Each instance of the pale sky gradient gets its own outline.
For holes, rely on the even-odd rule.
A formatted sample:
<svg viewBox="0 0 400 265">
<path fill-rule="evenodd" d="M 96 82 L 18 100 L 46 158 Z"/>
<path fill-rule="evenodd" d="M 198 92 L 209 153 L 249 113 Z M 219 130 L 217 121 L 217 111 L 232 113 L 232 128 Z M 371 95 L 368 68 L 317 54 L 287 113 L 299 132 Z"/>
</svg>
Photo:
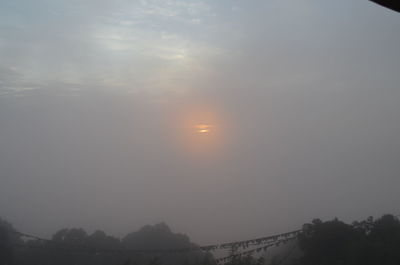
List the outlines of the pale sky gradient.
<svg viewBox="0 0 400 265">
<path fill-rule="evenodd" d="M 201 244 L 249 238 L 296 229 L 313 218 L 329 219 L 336 217 L 348 221 L 389 213 L 400 214 L 400 50 L 400 15 L 366 0 L 253 0 L 114 0 L 2 0 L 0 5 L 0 215 L 22 231 L 48 237 L 61 227 L 82 227 L 90 231 L 98 228 L 119 237 L 144 225 L 165 221 L 176 231 L 186 233 L 195 241 Z M 210 133 L 198 135 L 195 124 L 210 125 Z"/>
</svg>

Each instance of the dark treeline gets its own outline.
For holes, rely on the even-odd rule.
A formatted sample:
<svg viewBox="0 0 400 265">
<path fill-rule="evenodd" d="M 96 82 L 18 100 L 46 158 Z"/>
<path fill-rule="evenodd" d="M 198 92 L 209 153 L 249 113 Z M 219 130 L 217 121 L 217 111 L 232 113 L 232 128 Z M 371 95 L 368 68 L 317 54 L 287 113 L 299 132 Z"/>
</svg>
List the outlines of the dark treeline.
<svg viewBox="0 0 400 265">
<path fill-rule="evenodd" d="M 0 265 L 119 265 L 217 265 L 215 258 L 209 253 L 198 250 L 185 251 L 180 250 L 195 249 L 199 247 L 190 241 L 189 237 L 183 234 L 173 233 L 165 223 L 145 226 L 139 230 L 128 234 L 121 239 L 108 235 L 105 232 L 98 230 L 89 235 L 83 228 L 65 228 L 58 231 L 48 240 L 26 239 L 18 233 L 11 224 L 0 218 Z M 256 259 L 250 256 L 232 258 L 229 264 L 236 265 L 263 265 L 262 259 Z M 174 252 L 169 250 L 178 250 Z"/>
<path fill-rule="evenodd" d="M 385 215 L 380 218 L 375 220 L 371 217 L 364 221 L 347 224 L 337 219 L 325 222 L 316 219 L 310 224 L 305 225 L 305 232 L 299 238 L 299 247 L 302 252 L 301 257 L 295 261 L 290 262 L 294 265 L 400 265 L 400 222 L 398 218 L 392 215 Z"/>
<path fill-rule="evenodd" d="M 0 265 L 86 265 L 148 265 L 203 264 L 207 264 L 211 265 L 215 263 L 211 255 L 200 251 L 180 252 L 175 253 L 163 252 L 163 250 L 196 248 L 195 246 L 186 235 L 173 233 L 167 225 L 163 223 L 157 224 L 153 226 L 145 226 L 138 231 L 130 233 L 121 239 L 107 235 L 105 232 L 98 230 L 89 235 L 85 230 L 80 228 L 62 229 L 55 233 L 49 241 L 35 240 L 35 239 L 24 241 L 22 237 L 15 233 L 16 231 L 10 223 L 0 220 Z M 156 249 L 160 252 L 148 252 L 145 250 L 153 250 Z M 139 251 L 129 251 L 131 250 L 141 250 Z"/>
<path fill-rule="evenodd" d="M 130 233 L 121 239 L 108 235 L 104 232 L 98 230 L 89 235 L 85 230 L 77 228 L 67 229 L 61 229 L 53 235 L 50 241 L 30 240 L 24 240 L 16 232 L 12 225 L 0 218 L 0 265 L 134 265 L 216 265 L 213 255 L 201 251 L 179 252 L 174 253 L 166 252 L 130 252 L 125 250 L 163 250 L 197 248 L 186 235 L 173 233 L 167 225 L 163 223 L 152 226 L 148 225 L 138 231 Z M 337 219 L 324 222 L 318 219 L 313 220 L 312 224 L 305 224 L 303 231 L 294 245 L 297 250 L 294 256 L 292 250 L 282 251 L 277 258 L 270 259 L 268 264 L 273 265 L 394 265 L 400 264 L 400 222 L 398 218 L 392 215 L 385 215 L 375 220 L 371 217 L 364 221 L 347 224 Z M 229 265 L 261 265 L 266 263 L 262 258 L 256 259 L 250 256 L 240 256 L 232 259 L 224 264 Z M 101 250 L 116 250 L 106 252 Z"/>
</svg>

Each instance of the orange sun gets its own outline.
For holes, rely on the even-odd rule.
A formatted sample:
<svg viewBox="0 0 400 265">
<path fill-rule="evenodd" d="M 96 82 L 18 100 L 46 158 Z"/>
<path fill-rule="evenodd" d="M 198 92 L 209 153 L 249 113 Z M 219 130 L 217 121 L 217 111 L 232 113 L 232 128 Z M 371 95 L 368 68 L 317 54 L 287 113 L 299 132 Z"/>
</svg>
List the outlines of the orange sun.
<svg viewBox="0 0 400 265">
<path fill-rule="evenodd" d="M 203 133 L 201 134 L 208 133 L 211 131 L 211 125 L 205 124 L 199 124 L 195 126 L 196 132 L 199 133 Z"/>
<path fill-rule="evenodd" d="M 186 105 L 178 109 L 177 122 L 173 123 L 179 125 L 178 132 L 176 135 L 177 142 L 183 146 L 185 152 L 188 151 L 194 155 L 200 155 L 204 158 L 207 156 L 211 157 L 218 154 L 225 148 L 227 139 L 229 139 L 229 135 L 226 135 L 227 130 L 225 117 L 219 109 L 214 106 L 208 105 L 199 105 Z"/>
</svg>

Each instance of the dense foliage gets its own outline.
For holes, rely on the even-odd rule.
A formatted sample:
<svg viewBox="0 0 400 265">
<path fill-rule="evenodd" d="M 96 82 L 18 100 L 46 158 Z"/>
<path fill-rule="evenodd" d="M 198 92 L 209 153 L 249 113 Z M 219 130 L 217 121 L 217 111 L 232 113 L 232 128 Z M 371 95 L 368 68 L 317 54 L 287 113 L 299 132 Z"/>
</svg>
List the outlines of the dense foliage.
<svg viewBox="0 0 400 265">
<path fill-rule="evenodd" d="M 121 240 L 108 235 L 104 232 L 98 230 L 91 234 L 80 228 L 62 229 L 55 233 L 50 241 L 31 240 L 24 242 L 20 240 L 13 227 L 8 223 L 0 220 L 0 265 L 85 265 L 169 265 L 188 264 L 195 265 L 199 264 L 210 265 L 215 265 L 213 257 L 200 251 L 194 251 L 182 253 L 165 253 L 161 251 L 164 250 L 195 247 L 196 245 L 190 242 L 189 238 L 185 235 L 173 233 L 166 224 L 163 223 L 152 226 L 146 226 L 136 232 L 130 233 Z M 145 250 L 154 250 L 155 248 L 161 252 L 146 252 Z M 145 252 L 130 252 L 131 249 L 141 250 Z"/>
<path fill-rule="evenodd" d="M 300 247 L 303 252 L 303 256 L 294 264 L 299 265 L 391 265 L 400 264 L 400 222 L 398 218 L 392 215 L 385 215 L 376 220 L 371 217 L 364 221 L 351 224 L 347 224 L 336 219 L 331 221 L 323 222 L 317 219 L 307 226 L 306 232 L 299 239 L 299 243 Z"/>
<path fill-rule="evenodd" d="M 12 225 L 0 219 L 0 265 L 72 265 L 212 265 L 216 265 L 214 257 L 201 251 L 179 252 L 175 253 L 163 252 L 163 250 L 190 248 L 196 247 L 186 235 L 173 233 L 166 224 L 162 223 L 152 226 L 146 226 L 139 230 L 126 235 L 122 240 L 108 235 L 102 231 L 96 231 L 90 235 L 84 229 L 62 229 L 55 233 L 50 241 L 43 241 L 37 240 L 23 241 L 18 235 Z M 292 249 L 300 249 L 299 255 L 293 255 L 293 251 L 286 251 L 289 253 L 280 253 L 279 259 L 272 259 L 268 265 L 393 265 L 400 265 L 400 222 L 398 218 L 392 215 L 385 215 L 376 220 L 371 217 L 364 221 L 347 224 L 337 219 L 324 222 L 316 218 L 311 224 L 304 225 L 303 233 L 298 238 L 298 245 L 294 244 Z M 264 265 L 264 260 L 246 256 L 234 255 L 234 257 L 225 261 L 227 265 Z M 129 249 L 142 250 L 162 250 L 159 252 L 130 252 Z M 102 250 L 113 250 L 108 252 Z"/>
<path fill-rule="evenodd" d="M 11 224 L 5 221 L 0 218 L 0 265 L 7 264 L 12 264 L 13 260 L 13 245 L 18 242 L 16 241 L 18 240 L 12 232 L 15 232 L 15 230 Z"/>
</svg>

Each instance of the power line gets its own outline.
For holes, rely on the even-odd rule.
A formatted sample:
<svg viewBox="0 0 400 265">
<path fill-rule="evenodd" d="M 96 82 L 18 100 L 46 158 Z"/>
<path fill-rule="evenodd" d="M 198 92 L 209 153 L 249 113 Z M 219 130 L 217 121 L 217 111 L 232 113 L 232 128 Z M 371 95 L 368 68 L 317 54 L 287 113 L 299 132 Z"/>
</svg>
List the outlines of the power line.
<svg viewBox="0 0 400 265">
<path fill-rule="evenodd" d="M 241 241 L 229 242 L 218 244 L 209 245 L 187 248 L 163 249 L 128 249 L 125 251 L 140 252 L 165 252 L 172 251 L 176 252 L 195 251 L 199 251 L 199 250 L 208 252 L 222 249 L 241 248 L 245 249 L 252 246 L 270 243 L 279 240 L 283 240 L 292 236 L 297 236 L 303 230 L 296 230 L 290 232 L 252 239 L 245 240 Z M 67 245 L 75 247 L 89 247 L 84 245 L 74 245 L 43 238 L 33 235 L 16 231 L 12 232 L 22 237 L 33 239 L 37 241 Z"/>
<path fill-rule="evenodd" d="M 274 246 L 278 246 L 283 243 L 284 244 L 286 244 L 288 241 L 293 240 L 297 238 L 297 236 L 295 236 L 288 238 L 279 240 L 275 242 L 253 249 L 239 253 L 231 254 L 231 255 L 216 259 L 215 261 L 218 263 L 224 263 L 231 260 L 235 258 L 242 257 L 247 255 L 251 255 L 255 253 L 258 253 L 262 251 L 264 252 L 268 250 L 267 249 Z"/>
<path fill-rule="evenodd" d="M 117 248 L 112 248 L 98 247 L 82 244 L 74 244 L 47 239 L 17 231 L 12 232 L 22 237 L 32 239 L 36 242 L 41 242 L 44 244 L 36 244 L 30 241 L 22 244 L 20 243 L 12 245 L 19 248 L 44 249 L 50 249 L 60 251 L 76 252 L 97 254 L 106 253 L 122 254 L 147 253 L 154 253 L 165 254 L 201 251 L 208 252 L 219 250 L 235 249 L 236 250 L 240 249 L 240 253 L 234 253 L 227 256 L 215 259 L 218 264 L 223 264 L 235 258 L 250 255 L 264 251 L 271 247 L 286 243 L 290 240 L 296 239 L 303 230 L 296 230 L 290 232 L 240 241 L 222 243 L 218 244 L 185 248 L 163 249 L 139 249 Z M 247 249 L 258 245 L 259 247 L 248 250 Z"/>
</svg>

